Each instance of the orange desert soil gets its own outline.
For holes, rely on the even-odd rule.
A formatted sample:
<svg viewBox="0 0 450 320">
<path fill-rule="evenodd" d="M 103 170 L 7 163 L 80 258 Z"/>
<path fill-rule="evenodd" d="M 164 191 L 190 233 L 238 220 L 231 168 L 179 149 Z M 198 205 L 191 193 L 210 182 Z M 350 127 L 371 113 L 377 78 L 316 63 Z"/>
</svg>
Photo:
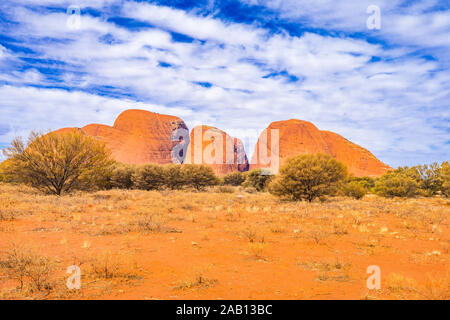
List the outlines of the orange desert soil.
<svg viewBox="0 0 450 320">
<path fill-rule="evenodd" d="M 441 198 L 400 200 L 388 200 L 369 195 L 361 201 L 344 198 L 333 198 L 321 203 L 283 202 L 267 194 L 249 194 L 237 188 L 234 193 L 175 191 L 150 192 L 111 190 L 91 194 L 83 193 L 72 196 L 45 196 L 25 187 L 0 186 L 0 238 L 1 262 L 14 245 L 23 250 L 31 249 L 38 255 L 49 258 L 54 264 L 51 280 L 54 286 L 47 292 L 35 292 L 17 289 L 18 284 L 5 269 L 0 268 L 0 299 L 40 299 L 286 299 L 449 299 L 449 241 L 449 201 Z M 65 286 L 67 266 L 80 265 L 82 273 L 82 286 L 80 290 L 68 290 Z M 381 268 L 381 290 L 369 290 L 366 285 L 367 267 L 375 264 Z M 109 276 L 101 273 L 105 264 L 109 270 Z"/>
</svg>

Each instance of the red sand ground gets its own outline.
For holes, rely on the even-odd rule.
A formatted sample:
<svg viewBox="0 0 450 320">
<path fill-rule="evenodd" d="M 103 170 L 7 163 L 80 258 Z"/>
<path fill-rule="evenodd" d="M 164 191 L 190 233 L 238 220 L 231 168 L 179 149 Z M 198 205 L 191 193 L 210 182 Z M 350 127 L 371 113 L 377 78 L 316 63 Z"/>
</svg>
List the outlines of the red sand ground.
<svg viewBox="0 0 450 320">
<path fill-rule="evenodd" d="M 359 201 L 345 198 L 334 198 L 322 203 L 303 203 L 283 202 L 267 194 L 250 194 L 238 189 L 233 193 L 114 191 L 59 197 L 41 195 L 30 189 L 0 185 L 0 298 L 6 299 L 320 299 L 450 299 L 449 200 L 438 198 L 429 199 L 389 200 L 371 196 Z M 2 265 L 14 244 L 24 252 L 31 248 L 38 256 L 47 257 L 53 266 L 49 276 L 49 289 L 35 290 L 32 280 L 26 278 L 24 288 L 20 290 L 10 271 Z M 65 285 L 67 266 L 79 264 L 83 274 L 81 290 L 68 290 Z M 366 268 L 372 264 L 381 267 L 381 290 L 369 290 L 366 286 Z M 103 272 L 106 264 L 109 274 Z"/>
</svg>

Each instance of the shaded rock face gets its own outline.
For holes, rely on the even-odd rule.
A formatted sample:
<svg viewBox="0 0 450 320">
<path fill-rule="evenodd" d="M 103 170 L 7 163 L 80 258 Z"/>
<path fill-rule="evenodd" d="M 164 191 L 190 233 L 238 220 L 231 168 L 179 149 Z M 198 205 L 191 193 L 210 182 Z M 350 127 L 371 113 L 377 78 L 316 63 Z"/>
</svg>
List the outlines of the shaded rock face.
<svg viewBox="0 0 450 320">
<path fill-rule="evenodd" d="M 128 110 L 120 114 L 112 127 L 100 124 L 91 124 L 81 128 L 65 128 L 57 131 L 60 132 L 71 130 L 79 130 L 85 134 L 104 142 L 107 148 L 111 150 L 113 158 L 118 162 L 141 165 L 147 163 L 156 163 L 160 164 L 177 163 L 182 163 L 185 157 L 187 146 L 189 143 L 189 132 L 183 120 L 178 117 L 160 114 L 142 110 Z"/>
<path fill-rule="evenodd" d="M 219 129 L 212 127 L 202 125 L 204 126 L 197 126 L 191 131 L 190 138 L 190 143 L 187 150 L 187 155 L 184 163 L 189 164 L 204 164 L 209 165 L 213 169 L 215 173 L 221 175 L 236 171 L 245 172 L 243 171 L 248 171 L 249 167 L 248 159 L 242 141 L 236 138 L 230 136 L 225 132 Z"/>
<path fill-rule="evenodd" d="M 321 131 L 310 122 L 292 119 L 287 121 L 272 122 L 269 126 L 260 136 L 251 161 L 251 169 L 258 168 L 269 168 L 273 171 L 277 172 L 278 167 L 283 165 L 286 159 L 292 157 L 304 154 L 312 154 L 321 153 L 330 155 L 346 165 L 349 173 L 355 176 L 369 176 L 374 177 L 382 175 L 392 168 L 380 161 L 371 153 L 367 150 L 351 142 L 339 135 L 335 133 L 327 131 Z"/>
</svg>

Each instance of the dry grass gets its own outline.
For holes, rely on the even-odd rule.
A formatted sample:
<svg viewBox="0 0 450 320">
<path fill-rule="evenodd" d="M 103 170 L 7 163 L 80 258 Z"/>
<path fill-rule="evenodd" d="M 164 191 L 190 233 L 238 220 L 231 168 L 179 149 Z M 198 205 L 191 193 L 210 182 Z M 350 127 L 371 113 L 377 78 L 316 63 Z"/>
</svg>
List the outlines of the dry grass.
<svg viewBox="0 0 450 320">
<path fill-rule="evenodd" d="M 91 257 L 88 266 L 88 274 L 91 278 L 98 279 L 141 279 L 139 268 L 136 262 L 129 256 L 124 255 L 119 253 L 107 252 L 103 252 L 95 255 Z"/>
<path fill-rule="evenodd" d="M 54 286 L 51 282 L 51 276 L 54 270 L 54 263 L 49 258 L 38 254 L 30 249 L 25 249 L 14 245 L 9 251 L 5 252 L 0 262 L 0 267 L 10 280 L 17 282 L 17 289 L 20 291 L 27 291 L 31 293 L 40 292 L 50 292 Z"/>
<path fill-rule="evenodd" d="M 207 192 L 116 190 L 76 194 L 60 197 L 43 195 L 27 187 L 0 184 L 0 298 L 13 299 L 138 298 L 174 298 L 174 282 L 183 298 L 202 298 L 257 299 L 315 297 L 321 292 L 330 292 L 329 298 L 422 299 L 449 299 L 450 239 L 449 221 L 450 201 L 443 198 L 385 199 L 369 195 L 362 200 L 332 198 L 322 202 L 284 202 L 265 193 L 250 193 L 242 188 L 213 188 Z M 77 264 L 82 269 L 82 288 L 76 292 L 65 289 L 66 267 Z M 382 289 L 375 292 L 366 289 L 366 267 L 375 264 L 382 269 Z M 193 276 L 189 268 L 210 264 L 209 276 Z M 11 241 L 23 243 L 24 247 L 12 246 Z"/>
<path fill-rule="evenodd" d="M 195 278 L 194 280 L 182 282 L 174 286 L 173 290 L 180 290 L 197 289 L 208 288 L 213 286 L 219 281 L 216 279 L 211 279 L 205 278 L 204 274 L 198 274 Z"/>
</svg>

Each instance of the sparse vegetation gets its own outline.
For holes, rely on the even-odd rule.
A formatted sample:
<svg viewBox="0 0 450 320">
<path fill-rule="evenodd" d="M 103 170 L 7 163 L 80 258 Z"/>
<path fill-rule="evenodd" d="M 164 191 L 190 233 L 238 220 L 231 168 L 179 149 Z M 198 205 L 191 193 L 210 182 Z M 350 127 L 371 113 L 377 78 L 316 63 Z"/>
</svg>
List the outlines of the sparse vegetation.
<svg viewBox="0 0 450 320">
<path fill-rule="evenodd" d="M 406 276 L 390 279 L 388 270 L 381 290 L 369 293 L 372 298 L 437 299 L 448 297 L 449 219 L 448 200 L 440 197 L 403 199 L 391 199 L 371 195 L 359 200 L 343 197 L 330 198 L 323 202 L 296 202 L 280 200 L 267 193 L 244 193 L 237 186 L 235 193 L 198 192 L 194 190 L 109 190 L 92 193 L 79 192 L 59 197 L 40 193 L 31 188 L 0 183 L 0 211 L 11 212 L 17 217 L 14 221 L 0 219 L 0 247 L 3 251 L 0 255 L 0 298 L 5 299 L 47 299 L 146 298 L 199 297 L 248 298 L 248 283 L 258 290 L 252 298 L 274 298 L 272 283 L 264 281 L 261 276 L 279 270 L 277 281 L 281 284 L 277 298 L 292 298 L 299 288 L 309 297 L 320 294 L 316 286 L 326 287 L 330 298 L 340 298 L 344 289 L 347 297 L 357 299 L 361 297 L 361 288 L 367 276 L 366 267 L 379 259 L 397 261 L 394 272 Z M 66 289 L 66 268 L 72 265 L 80 266 L 82 274 L 81 290 Z M 11 239 L 25 239 L 30 244 L 39 243 L 39 251 L 19 250 L 15 255 L 10 246 Z M 194 276 L 206 263 L 210 271 Z M 428 276 L 429 269 L 435 272 L 431 281 Z M 22 237 L 23 230 L 27 230 L 26 238 Z M 407 283 L 411 277 L 413 284 Z"/>
<path fill-rule="evenodd" d="M 53 263 L 49 258 L 42 256 L 31 250 L 19 247 L 14 245 L 11 249 L 4 253 L 0 260 L 0 269 L 5 272 L 8 277 L 17 282 L 17 289 L 22 293 L 33 295 L 37 293 L 44 293 L 46 296 L 53 289 L 55 285 L 52 281 L 52 274 L 55 268 Z"/>
<path fill-rule="evenodd" d="M 186 281 L 179 284 L 173 287 L 175 288 L 172 289 L 179 290 L 197 289 L 208 288 L 213 286 L 219 281 L 216 279 L 211 279 L 205 278 L 204 274 L 200 274 L 195 277 L 195 280 L 191 281 Z"/>
<path fill-rule="evenodd" d="M 139 269 L 135 262 L 129 257 L 119 253 L 113 253 L 108 251 L 106 252 L 99 253 L 90 258 L 88 265 L 88 275 L 94 279 L 98 278 L 103 279 L 140 279 Z"/>
</svg>

